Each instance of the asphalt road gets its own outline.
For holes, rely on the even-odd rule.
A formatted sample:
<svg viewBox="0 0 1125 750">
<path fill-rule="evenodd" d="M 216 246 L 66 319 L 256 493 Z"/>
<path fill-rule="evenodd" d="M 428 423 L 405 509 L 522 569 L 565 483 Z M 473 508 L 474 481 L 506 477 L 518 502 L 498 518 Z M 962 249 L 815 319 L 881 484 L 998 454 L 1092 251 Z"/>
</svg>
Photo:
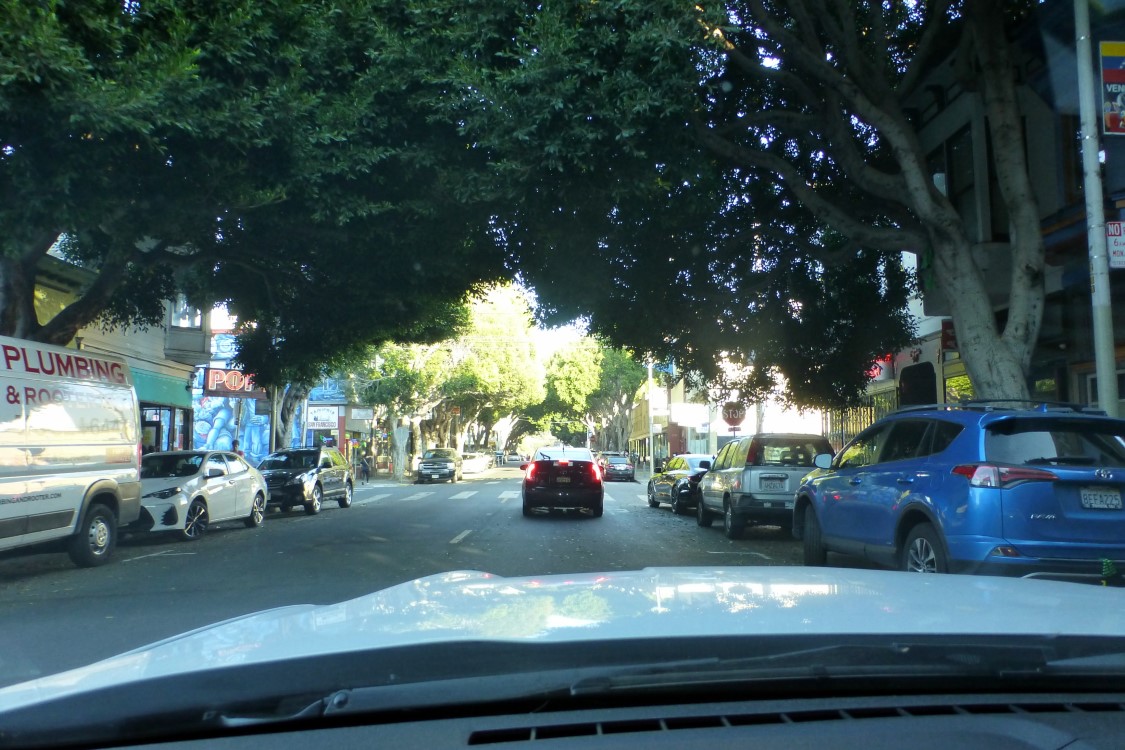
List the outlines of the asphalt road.
<svg viewBox="0 0 1125 750">
<path fill-rule="evenodd" d="M 0 555 L 0 686 L 82 665 L 205 625 L 258 610 L 290 604 L 338 602 L 430 574 L 468 568 L 508 576 L 624 570 L 656 566 L 800 565 L 800 547 L 787 533 L 773 527 L 749 528 L 741 540 L 725 539 L 719 518 L 711 529 L 700 529 L 692 516 L 676 516 L 665 506 L 649 508 L 643 483 L 608 483 L 604 517 L 597 519 L 579 513 L 545 513 L 534 518 L 522 517 L 518 468 L 497 468 L 455 484 L 408 484 L 379 479 L 357 487 L 352 508 L 341 509 L 329 501 L 319 515 L 271 512 L 260 529 L 246 529 L 239 521 L 212 527 L 202 541 L 191 543 L 156 534 L 122 539 L 113 562 L 96 569 L 76 569 L 64 553 L 14 551 Z"/>
</svg>

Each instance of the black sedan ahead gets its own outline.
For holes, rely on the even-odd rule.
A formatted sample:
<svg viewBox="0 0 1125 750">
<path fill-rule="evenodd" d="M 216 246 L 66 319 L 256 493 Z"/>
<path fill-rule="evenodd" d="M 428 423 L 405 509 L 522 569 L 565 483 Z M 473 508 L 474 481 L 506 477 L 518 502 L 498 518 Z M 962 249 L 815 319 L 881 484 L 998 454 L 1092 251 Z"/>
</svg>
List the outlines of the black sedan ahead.
<svg viewBox="0 0 1125 750">
<path fill-rule="evenodd" d="M 681 454 L 668 460 L 662 472 L 653 476 L 648 485 L 648 502 L 651 507 L 657 507 L 662 503 L 669 503 L 676 514 L 685 514 L 690 507 L 694 507 L 698 501 L 700 480 L 710 468 L 713 458 L 710 454 Z"/>
<path fill-rule="evenodd" d="M 594 517 L 602 517 L 604 497 L 602 475 L 591 451 L 585 448 L 565 446 L 539 448 L 530 462 L 520 466 L 525 473 L 522 485 L 523 516 L 531 516 L 534 508 L 569 508 L 590 510 Z"/>
</svg>

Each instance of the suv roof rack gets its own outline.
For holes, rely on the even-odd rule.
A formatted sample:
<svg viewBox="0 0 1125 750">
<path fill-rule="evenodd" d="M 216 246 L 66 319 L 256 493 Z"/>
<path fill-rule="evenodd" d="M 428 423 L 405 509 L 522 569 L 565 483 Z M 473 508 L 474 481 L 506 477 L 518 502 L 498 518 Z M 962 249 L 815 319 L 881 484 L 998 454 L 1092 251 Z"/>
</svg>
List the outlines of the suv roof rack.
<svg viewBox="0 0 1125 750">
<path fill-rule="evenodd" d="M 895 413 L 929 410 L 953 410 L 957 409 L 987 411 L 994 411 L 1000 409 L 1015 409 L 1032 410 L 1041 412 L 1056 411 L 1066 411 L 1100 415 L 1106 415 L 1105 410 L 1085 405 L 1066 402 L 1036 399 L 963 399 L 956 402 L 950 402 L 942 404 L 918 405 L 909 406 L 898 409 Z"/>
</svg>

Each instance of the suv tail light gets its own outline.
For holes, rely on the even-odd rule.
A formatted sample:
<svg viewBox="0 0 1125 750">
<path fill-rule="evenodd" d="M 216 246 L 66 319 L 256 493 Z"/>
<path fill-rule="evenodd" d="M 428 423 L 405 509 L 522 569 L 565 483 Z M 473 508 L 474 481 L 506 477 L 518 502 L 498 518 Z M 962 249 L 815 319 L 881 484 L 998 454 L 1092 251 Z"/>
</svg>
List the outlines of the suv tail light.
<svg viewBox="0 0 1125 750">
<path fill-rule="evenodd" d="M 969 480 L 970 486 L 979 487 L 991 487 L 1004 488 L 1027 482 L 1040 481 L 1058 481 L 1058 476 L 1050 471 L 1032 468 L 991 464 L 964 464 L 956 466 L 951 470 L 953 474 L 964 476 Z"/>
</svg>

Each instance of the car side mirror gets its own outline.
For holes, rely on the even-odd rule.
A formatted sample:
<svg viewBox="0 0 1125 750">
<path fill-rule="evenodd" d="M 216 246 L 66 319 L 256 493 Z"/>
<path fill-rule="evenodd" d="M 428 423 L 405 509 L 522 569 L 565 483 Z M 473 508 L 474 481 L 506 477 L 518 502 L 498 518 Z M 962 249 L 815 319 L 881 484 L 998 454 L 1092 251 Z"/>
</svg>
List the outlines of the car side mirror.
<svg viewBox="0 0 1125 750">
<path fill-rule="evenodd" d="M 710 461 L 704 460 L 699 462 L 699 469 L 704 470 L 710 470 L 712 465 Z"/>
<path fill-rule="evenodd" d="M 207 478 L 215 478 L 220 477 L 225 475 L 225 473 L 222 469 L 216 468 L 209 468 L 206 474 Z"/>
<path fill-rule="evenodd" d="M 813 462 L 816 467 L 820 469 L 828 469 L 831 467 L 833 456 L 830 454 L 825 453 L 816 455 Z"/>
</svg>

